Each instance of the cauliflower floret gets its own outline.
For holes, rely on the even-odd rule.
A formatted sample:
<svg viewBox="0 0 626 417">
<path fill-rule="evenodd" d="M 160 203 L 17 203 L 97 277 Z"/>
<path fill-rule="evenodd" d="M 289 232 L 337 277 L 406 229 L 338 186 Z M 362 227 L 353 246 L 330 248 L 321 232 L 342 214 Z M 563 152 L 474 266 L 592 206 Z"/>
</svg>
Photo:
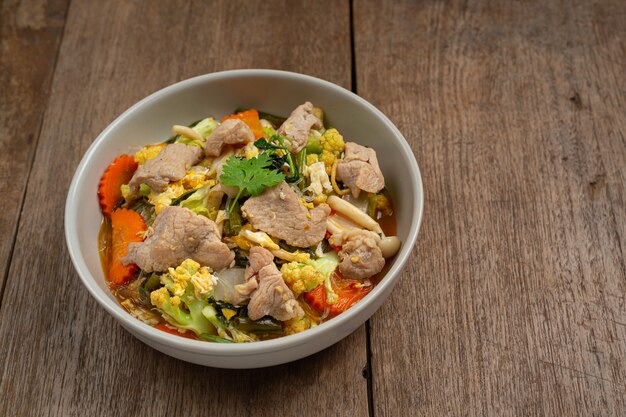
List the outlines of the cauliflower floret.
<svg viewBox="0 0 626 417">
<path fill-rule="evenodd" d="M 281 272 L 284 280 L 291 290 L 296 298 L 301 294 L 312 290 L 325 281 L 325 276 L 319 272 L 311 265 L 306 265 L 296 262 L 285 263 L 281 268 Z"/>
<path fill-rule="evenodd" d="M 335 161 L 345 149 L 345 143 L 343 137 L 334 127 L 330 129 L 326 130 L 320 139 L 320 144 L 322 148 L 322 152 L 319 159 L 324 163 L 327 173 L 330 174 L 332 166 Z"/>
<path fill-rule="evenodd" d="M 318 162 L 309 166 L 307 171 L 309 175 L 310 181 L 310 186 L 305 190 L 312 192 L 313 196 L 318 196 L 332 191 L 332 185 L 330 181 L 329 177 L 326 171 L 324 162 Z"/>
<path fill-rule="evenodd" d="M 314 327 L 318 325 L 305 315 L 301 317 L 297 317 L 284 322 L 283 324 L 283 328 L 285 335 L 295 334 Z"/>
<path fill-rule="evenodd" d="M 306 162 L 307 166 L 309 166 L 315 163 L 319 162 L 319 156 L 316 154 L 309 154 L 308 153 Z"/>
<path fill-rule="evenodd" d="M 143 165 L 146 161 L 155 157 L 165 148 L 166 144 L 158 144 L 156 145 L 148 145 L 144 147 L 134 154 L 134 159 L 139 165 Z"/>
<path fill-rule="evenodd" d="M 175 296 L 181 296 L 185 293 L 188 283 L 191 283 L 194 289 L 195 295 L 199 298 L 212 292 L 215 283 L 215 279 L 207 267 L 201 267 L 200 264 L 191 259 L 186 259 L 175 269 L 170 267 L 168 270 L 169 275 L 173 282 L 171 289 Z"/>
</svg>

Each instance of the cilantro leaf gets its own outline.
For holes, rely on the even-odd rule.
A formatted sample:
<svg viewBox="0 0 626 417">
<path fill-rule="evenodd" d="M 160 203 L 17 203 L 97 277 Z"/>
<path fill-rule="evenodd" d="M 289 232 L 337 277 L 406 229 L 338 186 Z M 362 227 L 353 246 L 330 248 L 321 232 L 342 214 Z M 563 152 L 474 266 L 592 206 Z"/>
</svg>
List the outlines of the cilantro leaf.
<svg viewBox="0 0 626 417">
<path fill-rule="evenodd" d="M 251 196 L 258 196 L 267 188 L 277 185 L 285 179 L 284 174 L 271 169 L 272 161 L 269 155 L 262 153 L 257 157 L 248 159 L 231 156 L 223 167 L 222 173 L 219 180 L 225 185 L 238 187 L 239 191 L 229 210 L 231 211 L 240 196 L 245 193 Z"/>
</svg>

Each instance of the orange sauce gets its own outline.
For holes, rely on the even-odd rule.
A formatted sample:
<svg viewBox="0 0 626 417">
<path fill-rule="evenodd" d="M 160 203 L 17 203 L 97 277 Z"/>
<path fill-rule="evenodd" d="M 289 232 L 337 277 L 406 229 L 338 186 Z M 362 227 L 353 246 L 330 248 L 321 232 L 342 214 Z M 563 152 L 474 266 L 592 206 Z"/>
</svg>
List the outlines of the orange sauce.
<svg viewBox="0 0 626 417">
<path fill-rule="evenodd" d="M 136 290 L 132 288 L 133 281 L 123 285 L 118 286 L 110 282 L 108 278 L 111 259 L 111 223 L 109 219 L 104 218 L 101 224 L 98 236 L 98 247 L 101 264 L 105 279 L 112 293 L 120 303 L 128 299 L 136 301 Z M 391 216 L 384 215 L 380 210 L 377 214 L 377 220 L 386 236 L 395 236 L 397 229 L 395 212 Z M 300 297 L 299 301 L 307 317 L 318 324 L 330 319 L 314 309 L 304 300 Z M 344 277 L 336 270 L 331 278 L 333 286 L 339 289 L 346 288 L 360 281 Z M 196 335 L 180 334 L 166 326 L 166 322 L 160 315 L 155 312 L 154 318 L 159 320 L 159 323 L 154 327 L 162 331 L 182 337 L 194 338 Z M 386 262 L 382 271 L 369 279 L 372 285 L 372 288 L 380 282 L 390 268 L 391 259 Z M 262 340 L 279 337 L 279 334 L 269 334 L 267 335 L 259 335 Z"/>
</svg>

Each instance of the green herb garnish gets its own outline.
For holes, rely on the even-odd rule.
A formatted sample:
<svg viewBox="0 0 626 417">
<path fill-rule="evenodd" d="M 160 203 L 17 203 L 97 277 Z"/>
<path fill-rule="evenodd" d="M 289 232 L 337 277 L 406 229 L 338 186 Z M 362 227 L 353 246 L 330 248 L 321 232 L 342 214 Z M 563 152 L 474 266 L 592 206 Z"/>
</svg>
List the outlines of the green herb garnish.
<svg viewBox="0 0 626 417">
<path fill-rule="evenodd" d="M 285 175 L 270 168 L 272 163 L 269 154 L 263 153 L 254 158 L 248 159 L 231 156 L 223 167 L 222 173 L 219 180 L 225 185 L 238 187 L 239 190 L 228 211 L 231 212 L 239 198 L 243 195 L 257 196 L 262 193 L 265 189 L 275 186 L 285 179 Z"/>
</svg>

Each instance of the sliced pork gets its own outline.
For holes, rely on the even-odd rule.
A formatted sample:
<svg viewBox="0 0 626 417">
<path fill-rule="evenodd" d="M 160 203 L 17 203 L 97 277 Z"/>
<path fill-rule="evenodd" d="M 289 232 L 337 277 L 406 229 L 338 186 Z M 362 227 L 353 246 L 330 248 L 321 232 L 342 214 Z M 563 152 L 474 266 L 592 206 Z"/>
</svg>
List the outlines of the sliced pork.
<svg viewBox="0 0 626 417">
<path fill-rule="evenodd" d="M 368 278 L 380 272 L 385 264 L 385 260 L 379 247 L 378 243 L 380 239 L 376 233 L 360 229 L 355 229 L 344 232 L 342 236 L 342 248 L 339 254 L 342 260 L 338 267 L 339 272 L 347 278 L 358 279 L 363 279 Z"/>
<path fill-rule="evenodd" d="M 278 133 L 289 138 L 290 140 L 290 144 L 288 144 L 288 148 L 291 153 L 298 153 L 307 143 L 310 131 L 312 128 L 319 129 L 323 128 L 323 123 L 318 117 L 313 114 L 313 105 L 310 101 L 305 103 L 297 107 L 279 128 Z"/>
<path fill-rule="evenodd" d="M 345 146 L 345 151 L 344 158 L 338 161 L 336 178 L 344 183 L 350 189 L 353 196 L 357 198 L 362 190 L 371 193 L 376 193 L 383 189 L 385 185 L 384 177 L 379 167 L 375 150 L 371 148 L 364 147 L 353 142 L 347 142 Z"/>
<path fill-rule="evenodd" d="M 179 143 L 174 143 L 168 145 L 155 157 L 147 161 L 137 169 L 129 183 L 131 195 L 137 196 L 141 183 L 147 184 L 154 192 L 160 192 L 164 190 L 170 182 L 177 181 L 183 178 L 190 167 L 197 164 L 203 157 L 203 153 L 202 149 L 196 146 L 192 146 Z"/>
<path fill-rule="evenodd" d="M 254 134 L 246 123 L 238 119 L 227 119 L 219 126 L 207 137 L 207 141 L 205 147 L 205 151 L 208 156 L 220 156 L 223 145 L 243 145 L 254 140 Z"/>
<path fill-rule="evenodd" d="M 271 252 L 259 246 L 255 246 L 250 249 L 248 260 L 249 263 L 245 271 L 245 275 L 246 282 L 235 286 L 235 290 L 232 302 L 235 305 L 239 305 L 249 298 L 251 293 L 258 288 L 257 274 L 262 268 L 272 263 L 274 257 Z"/>
<path fill-rule="evenodd" d="M 285 240 L 288 244 L 298 247 L 309 247 L 317 244 L 324 238 L 326 231 L 326 220 L 330 212 L 330 207 L 326 204 L 321 204 L 317 207 L 310 210 L 303 206 L 295 192 L 290 186 L 283 182 L 276 186 L 268 189 L 258 196 L 249 198 L 242 206 L 242 213 L 254 228 L 261 230 L 276 238 Z"/>
<path fill-rule="evenodd" d="M 128 255 L 122 260 L 125 264 L 136 263 L 144 272 L 164 271 L 171 267 L 175 267 L 179 265 L 186 259 L 190 258 L 204 266 L 208 266 L 214 270 L 220 270 L 229 266 L 234 258 L 234 253 L 221 240 L 217 225 L 211 220 L 206 217 L 196 214 L 189 209 L 176 206 L 169 206 L 162 209 L 154 222 L 151 235 L 143 242 L 132 243 L 128 244 Z"/>
<path fill-rule="evenodd" d="M 280 321 L 284 321 L 303 316 L 304 312 L 291 291 L 284 281 L 280 272 L 272 261 L 271 263 L 258 270 L 258 288 L 252 292 L 248 308 L 248 316 L 253 320 L 257 320 L 267 315 L 271 316 Z"/>
</svg>

